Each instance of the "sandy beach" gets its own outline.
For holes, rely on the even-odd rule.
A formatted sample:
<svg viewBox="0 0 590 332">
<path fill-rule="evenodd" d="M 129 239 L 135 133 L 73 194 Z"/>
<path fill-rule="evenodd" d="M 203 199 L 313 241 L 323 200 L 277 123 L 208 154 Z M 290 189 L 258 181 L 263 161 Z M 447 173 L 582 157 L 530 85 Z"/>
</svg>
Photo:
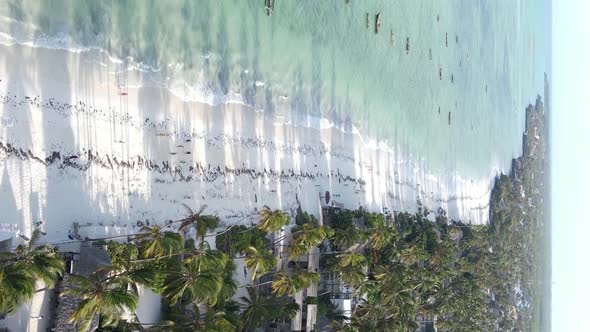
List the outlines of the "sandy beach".
<svg viewBox="0 0 590 332">
<path fill-rule="evenodd" d="M 413 211 L 418 197 L 426 207 L 435 210 L 441 207 L 453 218 L 473 223 L 487 222 L 490 182 L 472 182 L 452 173 L 443 179 L 428 173 L 420 163 L 396 147 L 387 147 L 357 133 L 346 133 L 337 128 L 310 128 L 284 123 L 266 112 L 257 111 L 246 105 L 228 102 L 212 105 L 184 101 L 168 90 L 152 85 L 147 74 L 134 70 L 121 70 L 125 65 L 111 62 L 106 55 L 94 52 L 75 52 L 18 45 L 1 46 L 0 51 L 0 205 L 0 224 L 5 234 L 28 233 L 40 221 L 49 242 L 67 241 L 73 222 L 80 223 L 80 235 L 92 238 L 136 232 L 138 222 L 159 223 L 184 217 L 186 212 L 181 203 L 196 208 L 207 204 L 206 213 L 219 215 L 224 225 L 251 222 L 246 216 L 265 205 L 289 211 L 295 210 L 298 200 L 306 211 L 317 213 L 319 195 L 330 190 L 332 200 L 348 208 L 364 207 L 374 211 Z M 288 107 L 287 96 L 284 104 L 275 107 Z M 231 91 L 226 98 L 232 100 Z"/>
</svg>

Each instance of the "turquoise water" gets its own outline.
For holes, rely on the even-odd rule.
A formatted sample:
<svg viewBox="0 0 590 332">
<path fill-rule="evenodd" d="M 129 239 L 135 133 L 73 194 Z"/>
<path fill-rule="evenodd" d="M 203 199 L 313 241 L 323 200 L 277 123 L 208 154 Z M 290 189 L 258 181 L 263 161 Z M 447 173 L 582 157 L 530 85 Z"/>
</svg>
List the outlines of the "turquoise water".
<svg viewBox="0 0 590 332">
<path fill-rule="evenodd" d="M 508 167 L 512 157 L 520 153 L 525 106 L 542 93 L 545 60 L 544 7 L 532 0 L 465 1 L 396 1 L 392 0 L 350 1 L 295 1 L 277 0 L 274 16 L 267 16 L 262 1 L 94 1 L 15 1 L 4 1 L 0 9 L 7 30 L 2 32 L 18 41 L 72 48 L 79 46 L 98 47 L 119 58 L 131 57 L 153 72 L 153 81 L 166 84 L 169 78 L 182 79 L 197 91 L 216 96 L 239 93 L 244 102 L 273 116 L 296 122 L 305 122 L 310 117 L 326 117 L 349 131 L 353 124 L 365 135 L 381 139 L 411 155 L 435 173 L 457 173 L 463 176 L 479 178 Z M 380 34 L 374 33 L 374 14 L 380 11 L 382 22 Z M 391 41 L 391 31 L 395 33 L 395 46 Z M 406 38 L 411 48 L 406 52 Z M 371 22 L 367 29 L 367 12 Z"/>
</svg>

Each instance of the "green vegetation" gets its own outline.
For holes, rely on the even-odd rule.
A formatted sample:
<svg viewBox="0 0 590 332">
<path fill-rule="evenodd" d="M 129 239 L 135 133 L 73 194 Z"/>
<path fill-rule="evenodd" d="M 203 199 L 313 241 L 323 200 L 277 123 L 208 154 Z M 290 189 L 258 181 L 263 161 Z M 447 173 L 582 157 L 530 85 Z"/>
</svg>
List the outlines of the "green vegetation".
<svg viewBox="0 0 590 332">
<path fill-rule="evenodd" d="M 526 126 L 523 138 L 523 156 L 513 160 L 512 170 L 510 176 L 503 175 L 498 178 L 492 192 L 490 233 L 492 233 L 493 247 L 497 257 L 497 267 L 492 270 L 495 279 L 504 281 L 498 289 L 499 299 L 503 301 L 501 309 L 511 325 L 505 325 L 521 330 L 541 331 L 546 309 L 541 308 L 547 304 L 542 304 L 550 291 L 550 282 L 547 278 L 546 267 L 551 265 L 545 262 L 550 259 L 549 247 L 546 239 L 550 237 L 549 228 L 545 223 L 548 218 L 545 207 L 549 202 L 543 202 L 546 198 L 546 179 L 544 167 L 548 164 L 545 158 L 547 146 L 546 138 L 547 128 L 544 106 L 539 96 L 535 106 L 528 106 L 526 113 Z M 515 288 L 520 290 L 515 295 Z"/>
<path fill-rule="evenodd" d="M 11 313 L 15 311 L 21 303 L 31 299 L 38 290 L 37 286 L 53 288 L 58 277 L 64 273 L 65 265 L 58 254 L 56 249 L 46 245 L 38 245 L 38 241 L 42 235 L 41 231 L 38 229 L 33 232 L 31 237 L 25 245 L 19 245 L 14 252 L 0 252 L 0 313 Z"/>
</svg>

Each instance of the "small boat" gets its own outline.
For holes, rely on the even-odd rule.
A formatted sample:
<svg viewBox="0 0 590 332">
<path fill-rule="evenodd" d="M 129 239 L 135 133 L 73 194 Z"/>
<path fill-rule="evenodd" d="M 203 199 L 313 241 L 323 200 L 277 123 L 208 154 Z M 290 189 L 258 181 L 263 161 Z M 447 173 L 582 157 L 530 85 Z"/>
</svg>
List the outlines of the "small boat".
<svg viewBox="0 0 590 332">
<path fill-rule="evenodd" d="M 380 12 L 378 12 L 375 17 L 375 34 L 378 34 L 381 26 L 381 23 Z"/>
<path fill-rule="evenodd" d="M 451 125 L 451 112 L 449 112 L 448 115 L 448 125 Z"/>
<path fill-rule="evenodd" d="M 406 53 L 409 54 L 410 48 L 410 44 L 409 37 L 407 37 L 406 40 Z"/>
<path fill-rule="evenodd" d="M 395 47 L 395 35 L 392 29 L 391 32 L 391 41 L 392 47 Z"/>
<path fill-rule="evenodd" d="M 366 27 L 368 30 L 370 23 L 370 17 L 368 11 L 366 14 Z"/>
<path fill-rule="evenodd" d="M 445 33 L 445 46 L 448 47 L 448 33 Z"/>
<path fill-rule="evenodd" d="M 274 11 L 274 0 L 265 0 L 265 7 L 267 14 L 267 16 L 271 16 Z"/>
</svg>

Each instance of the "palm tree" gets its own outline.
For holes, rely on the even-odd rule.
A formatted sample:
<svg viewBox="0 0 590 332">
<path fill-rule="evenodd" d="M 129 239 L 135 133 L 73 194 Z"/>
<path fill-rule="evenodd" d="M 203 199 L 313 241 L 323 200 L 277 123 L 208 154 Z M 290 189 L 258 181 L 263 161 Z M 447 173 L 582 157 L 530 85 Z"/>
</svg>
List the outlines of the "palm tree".
<svg viewBox="0 0 590 332">
<path fill-rule="evenodd" d="M 184 259 L 179 269 L 169 273 L 164 291 L 164 296 L 168 298 L 171 304 L 175 304 L 180 300 L 185 300 L 191 303 L 198 303 L 209 302 L 212 306 L 217 300 L 217 298 L 223 287 L 225 274 L 225 269 L 227 262 L 227 256 L 217 251 L 207 250 L 205 251 L 198 251 L 194 256 Z"/>
<path fill-rule="evenodd" d="M 309 253 L 310 249 L 308 248 L 303 244 L 290 243 L 287 247 L 286 250 L 287 255 L 288 253 L 288 259 L 291 261 L 297 261 L 299 257 Z"/>
<path fill-rule="evenodd" d="M 179 232 L 184 232 L 188 230 L 188 228 L 193 227 L 195 228 L 197 236 L 200 242 L 200 247 L 203 248 L 204 244 L 204 239 L 208 231 L 213 230 L 219 225 L 219 219 L 217 216 L 207 215 L 202 214 L 207 206 L 203 205 L 199 211 L 195 213 L 191 208 L 184 204 L 183 205 L 189 214 L 187 218 L 180 220 L 181 224 L 179 228 Z"/>
<path fill-rule="evenodd" d="M 267 273 L 276 267 L 276 260 L 272 253 L 271 249 L 265 249 L 259 250 L 252 246 L 248 246 L 244 251 L 246 255 L 244 259 L 244 263 L 247 268 L 252 272 L 252 283 L 259 277 Z"/>
<path fill-rule="evenodd" d="M 455 260 L 456 255 L 458 251 L 450 239 L 443 239 L 436 247 L 433 254 L 430 259 L 430 265 L 441 274 L 445 274 L 446 272 L 453 271 L 453 264 Z"/>
<path fill-rule="evenodd" d="M 258 213 L 261 219 L 257 227 L 262 230 L 268 233 L 273 233 L 281 229 L 281 228 L 289 223 L 289 218 L 287 214 L 278 209 L 273 211 L 267 206 L 263 206 L 265 207 Z"/>
<path fill-rule="evenodd" d="M 366 278 L 367 278 L 366 273 L 367 260 L 365 256 L 353 250 L 349 250 L 339 255 L 338 256 L 338 264 L 340 268 L 341 277 L 343 282 L 357 290 L 361 285 L 365 284 Z"/>
<path fill-rule="evenodd" d="M 238 288 L 237 282 L 233 279 L 233 275 L 236 269 L 236 264 L 233 260 L 227 259 L 226 264 L 224 271 L 224 275 L 221 289 L 219 293 L 215 302 L 217 307 L 223 305 L 225 306 L 228 301 L 233 297 L 236 292 Z"/>
<path fill-rule="evenodd" d="M 326 314 L 320 315 L 320 310 L 321 303 L 318 307 L 318 316 L 324 316 L 330 323 L 331 321 L 330 328 L 334 331 L 345 331 L 344 325 L 350 325 L 350 321 L 349 317 L 345 315 L 343 310 L 340 309 L 330 301 L 331 295 L 327 293 L 325 298 L 327 301 L 325 305 L 327 306 L 325 313 Z"/>
<path fill-rule="evenodd" d="M 360 244 L 364 243 L 367 239 L 367 234 L 360 229 L 354 226 L 350 226 L 345 228 L 336 228 L 333 236 L 333 240 L 336 245 L 340 247 L 346 248 L 356 244 Z"/>
<path fill-rule="evenodd" d="M 295 294 L 299 290 L 305 288 L 301 283 L 301 281 L 291 276 L 285 272 L 280 272 L 276 274 L 274 279 L 271 285 L 273 292 L 274 293 L 280 296 L 286 293 L 290 295 Z"/>
<path fill-rule="evenodd" d="M 135 237 L 141 244 L 143 248 L 142 252 L 143 258 L 158 258 L 164 256 L 169 256 L 180 251 L 183 246 L 183 242 L 181 236 L 177 233 L 163 230 L 160 226 L 155 226 L 151 227 L 145 226 L 141 228 L 141 233 Z"/>
<path fill-rule="evenodd" d="M 223 312 L 225 320 L 227 320 L 231 325 L 235 327 L 232 331 L 235 331 L 239 327 L 240 323 L 240 305 L 237 301 L 231 300 L 227 300 L 223 305 L 217 304 L 214 308 L 210 308 L 210 310 L 214 310 L 214 312 Z"/>
<path fill-rule="evenodd" d="M 68 288 L 62 293 L 65 295 L 71 295 L 83 299 L 70 318 L 70 323 L 78 324 L 81 331 L 90 331 L 92 321 L 97 315 L 99 320 L 99 327 L 116 325 L 124 311 L 134 311 L 137 305 L 138 295 L 134 292 L 130 292 L 127 287 L 129 280 L 115 276 L 102 277 L 103 271 L 99 270 L 91 274 L 88 278 L 78 275 L 71 276 L 68 282 Z"/>
<path fill-rule="evenodd" d="M 22 302 L 31 298 L 36 291 L 35 288 L 36 281 L 42 281 L 46 287 L 50 288 L 54 287 L 56 281 L 59 276 L 63 274 L 65 268 L 65 264 L 56 250 L 48 245 L 37 245 L 38 241 L 43 234 L 41 230 L 37 229 L 32 233 L 30 240 L 25 244 L 17 246 L 15 253 L 4 252 L 0 254 L 0 299 L 0 312 L 13 312 Z"/>
<path fill-rule="evenodd" d="M 359 305 L 354 312 L 354 316 L 353 325 L 357 326 L 361 331 L 370 330 L 377 330 L 378 321 L 389 318 L 391 314 L 386 308 L 386 307 L 378 303 L 373 303 L 365 301 L 362 301 Z"/>
<path fill-rule="evenodd" d="M 275 279 L 271 284 L 271 288 L 275 294 L 281 296 L 287 294 L 292 296 L 298 291 L 305 288 L 309 287 L 313 283 L 319 282 L 319 274 L 314 272 L 310 272 L 305 270 L 300 270 L 296 269 L 292 275 L 285 272 L 280 272 L 276 274 Z"/>
<path fill-rule="evenodd" d="M 17 260 L 17 264 L 25 270 L 35 278 L 41 280 L 49 287 L 53 287 L 57 279 L 63 272 L 65 268 L 65 264 L 58 254 L 55 248 L 52 248 L 47 244 L 40 246 L 36 245 L 43 233 L 37 228 L 32 234 L 31 238 L 26 245 L 18 245 L 12 260 Z"/>
<path fill-rule="evenodd" d="M 361 331 L 373 331 L 396 332 L 414 332 L 418 327 L 416 320 L 416 314 L 412 312 L 403 312 L 400 314 L 396 314 L 392 312 L 394 308 L 382 304 L 378 302 L 365 302 L 356 309 L 351 323 Z"/>
<path fill-rule="evenodd" d="M 284 323 L 294 318 L 300 310 L 300 307 L 298 303 L 292 301 L 292 299 L 288 297 L 278 297 L 280 298 L 273 297 L 274 302 L 272 305 L 275 310 L 272 310 L 270 320 L 274 322 L 279 322 Z"/>
<path fill-rule="evenodd" d="M 304 224 L 293 232 L 293 237 L 291 243 L 296 246 L 301 246 L 306 249 L 307 253 L 312 247 L 317 246 L 323 242 L 327 238 L 334 234 L 333 230 L 327 226 L 315 226 L 311 224 Z"/>
<path fill-rule="evenodd" d="M 143 259 L 138 259 L 138 256 L 148 256 L 143 254 L 140 248 L 146 247 L 143 242 L 137 244 L 131 243 L 122 243 L 110 242 L 107 247 L 112 266 L 104 266 L 100 267 L 101 272 L 119 276 L 122 282 L 127 281 L 128 285 L 133 291 L 138 292 L 140 286 L 148 287 L 157 294 L 161 294 L 169 271 L 176 269 L 179 265 L 180 261 L 169 256 L 160 256 L 164 252 L 160 252 L 158 257 L 150 257 Z M 145 240 L 146 242 L 152 240 Z"/>
<path fill-rule="evenodd" d="M 339 320 L 331 320 L 329 327 L 330 327 L 330 331 L 339 332 L 358 332 L 360 331 L 357 327 L 352 325 L 349 320 L 343 319 Z"/>
<path fill-rule="evenodd" d="M 204 319 L 200 329 L 190 330 L 192 331 L 215 332 L 227 332 L 236 331 L 237 327 L 228 320 L 224 311 L 220 311 L 214 312 L 213 311 L 207 313 Z"/>
<path fill-rule="evenodd" d="M 270 318 L 272 316 L 271 311 L 274 309 L 268 304 L 268 299 L 260 294 L 255 287 L 246 287 L 248 296 L 243 296 L 239 298 L 243 303 L 245 307 L 240 316 L 240 330 L 245 331 L 252 330 L 260 326 L 263 321 Z"/>
<path fill-rule="evenodd" d="M 155 326 L 151 327 L 146 331 L 163 332 L 225 332 L 236 331 L 236 323 L 232 322 L 227 311 L 221 310 L 217 307 L 207 307 L 207 312 L 201 315 L 198 304 L 193 304 L 192 309 L 190 313 L 176 314 L 171 314 L 171 320 L 161 322 Z"/>
<path fill-rule="evenodd" d="M 398 264 L 397 265 L 384 267 L 380 267 L 375 275 L 380 295 L 380 303 L 384 304 L 392 308 L 392 315 L 400 315 L 411 311 L 415 317 L 417 313 L 417 306 L 413 292 L 414 285 L 411 278 L 412 274 L 404 265 Z"/>
<path fill-rule="evenodd" d="M 413 244 L 407 248 L 403 249 L 401 252 L 400 260 L 403 264 L 408 265 L 412 265 L 423 261 L 427 259 L 429 255 L 423 248 L 415 244 Z"/>
<path fill-rule="evenodd" d="M 243 303 L 244 307 L 240 317 L 240 330 L 245 331 L 249 331 L 259 327 L 264 321 L 283 322 L 290 320 L 299 312 L 300 308 L 298 304 L 293 302 L 288 298 L 284 297 L 264 296 L 259 293 L 255 287 L 247 287 L 248 296 L 241 297 L 240 299 Z"/>
<path fill-rule="evenodd" d="M 327 238 L 333 235 L 333 230 L 327 226 L 315 226 L 311 224 L 304 224 L 301 226 L 297 226 L 292 229 L 292 238 L 286 250 L 289 260 L 296 260 L 301 256 L 310 252 L 311 248 L 319 245 Z"/>
<path fill-rule="evenodd" d="M 352 250 L 349 250 L 344 253 L 339 255 L 339 263 L 340 267 L 345 268 L 350 267 L 365 266 L 366 264 L 366 257 L 363 255 L 356 252 Z"/>
<path fill-rule="evenodd" d="M 36 281 L 27 271 L 21 268 L 17 264 L 11 263 L 13 264 L 4 264 L 0 265 L 0 313 L 12 313 L 17 309 L 19 305 L 33 297 L 36 291 L 35 287 Z"/>
<path fill-rule="evenodd" d="M 389 244 L 393 243 L 396 239 L 398 234 L 396 229 L 393 227 L 380 227 L 374 231 L 371 237 L 372 242 L 372 246 L 374 250 L 380 250 Z"/>
</svg>

